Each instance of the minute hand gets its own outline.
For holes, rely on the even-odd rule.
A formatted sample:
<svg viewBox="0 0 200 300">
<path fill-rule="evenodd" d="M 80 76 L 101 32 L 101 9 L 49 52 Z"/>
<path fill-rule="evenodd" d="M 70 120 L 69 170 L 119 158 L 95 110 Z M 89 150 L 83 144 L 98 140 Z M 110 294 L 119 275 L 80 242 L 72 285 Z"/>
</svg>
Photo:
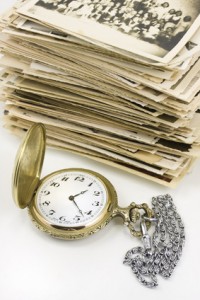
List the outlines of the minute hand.
<svg viewBox="0 0 200 300">
<path fill-rule="evenodd" d="M 72 200 L 72 201 L 78 209 L 78 210 L 82 215 L 83 217 L 84 215 L 82 211 L 81 211 L 79 207 L 75 201 L 76 200 Z"/>
</svg>

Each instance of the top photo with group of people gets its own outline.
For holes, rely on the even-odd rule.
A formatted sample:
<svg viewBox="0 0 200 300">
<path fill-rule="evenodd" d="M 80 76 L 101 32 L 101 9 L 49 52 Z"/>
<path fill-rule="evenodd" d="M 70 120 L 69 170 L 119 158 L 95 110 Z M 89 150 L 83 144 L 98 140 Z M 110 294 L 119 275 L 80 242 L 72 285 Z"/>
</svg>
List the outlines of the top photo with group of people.
<svg viewBox="0 0 200 300">
<path fill-rule="evenodd" d="M 110 27 L 141 40 L 154 44 L 168 51 L 172 49 L 181 39 L 190 27 L 199 13 L 198 9 L 194 9 L 192 6 L 193 0 L 192 0 L 189 11 L 184 5 L 191 1 L 172 0 L 165 1 L 159 0 L 142 0 L 138 1 L 130 0 L 61 0 L 39 0 L 35 5 L 45 7 L 46 9 L 55 10 L 64 15 L 74 16 L 83 19 L 88 19 Z M 200 2 L 198 6 L 200 8 Z"/>
</svg>

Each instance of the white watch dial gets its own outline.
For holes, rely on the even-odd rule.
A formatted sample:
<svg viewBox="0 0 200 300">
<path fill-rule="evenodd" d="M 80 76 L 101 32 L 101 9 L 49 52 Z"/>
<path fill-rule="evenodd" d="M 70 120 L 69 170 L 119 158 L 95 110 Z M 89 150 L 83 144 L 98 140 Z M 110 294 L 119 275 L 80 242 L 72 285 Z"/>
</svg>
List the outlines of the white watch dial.
<svg viewBox="0 0 200 300">
<path fill-rule="evenodd" d="M 106 205 L 108 196 L 106 188 L 103 182 L 95 176 L 85 171 L 66 171 L 66 170 L 60 173 L 49 177 L 42 183 L 37 192 L 36 197 L 36 205 L 39 212 L 50 224 L 65 227 L 80 227 L 94 222 L 102 212 Z"/>
</svg>

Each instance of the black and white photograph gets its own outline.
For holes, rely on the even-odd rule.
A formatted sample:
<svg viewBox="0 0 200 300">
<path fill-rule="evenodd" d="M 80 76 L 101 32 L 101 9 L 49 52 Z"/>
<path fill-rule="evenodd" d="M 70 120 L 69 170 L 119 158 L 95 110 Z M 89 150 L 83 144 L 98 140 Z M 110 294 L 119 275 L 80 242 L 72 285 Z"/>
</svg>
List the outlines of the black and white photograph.
<svg viewBox="0 0 200 300">
<path fill-rule="evenodd" d="M 199 26 L 200 0 L 194 0 L 189 1 L 185 0 L 142 0 L 138 1 L 134 0 L 104 0 L 100 1 L 96 0 L 35 0 L 30 2 L 19 10 L 23 13 L 32 15 L 39 20 L 44 20 L 60 29 L 67 30 L 93 40 L 115 47 L 155 60 L 161 61 L 172 52 L 174 55 L 188 42 L 190 37 L 195 33 Z"/>
</svg>

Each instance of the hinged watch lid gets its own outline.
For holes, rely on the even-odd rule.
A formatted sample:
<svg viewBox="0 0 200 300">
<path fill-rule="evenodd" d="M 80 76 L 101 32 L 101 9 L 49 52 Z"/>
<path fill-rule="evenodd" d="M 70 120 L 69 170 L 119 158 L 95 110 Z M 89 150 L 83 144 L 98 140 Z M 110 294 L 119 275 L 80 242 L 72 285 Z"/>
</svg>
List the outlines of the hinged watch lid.
<svg viewBox="0 0 200 300">
<path fill-rule="evenodd" d="M 38 123 L 33 125 L 29 130 L 25 137 L 25 138 L 17 154 L 14 172 L 13 177 L 13 196 L 16 203 L 20 208 L 24 208 L 28 206 L 38 185 L 40 178 L 43 163 L 44 159 L 46 140 L 45 128 L 42 124 Z"/>
</svg>

